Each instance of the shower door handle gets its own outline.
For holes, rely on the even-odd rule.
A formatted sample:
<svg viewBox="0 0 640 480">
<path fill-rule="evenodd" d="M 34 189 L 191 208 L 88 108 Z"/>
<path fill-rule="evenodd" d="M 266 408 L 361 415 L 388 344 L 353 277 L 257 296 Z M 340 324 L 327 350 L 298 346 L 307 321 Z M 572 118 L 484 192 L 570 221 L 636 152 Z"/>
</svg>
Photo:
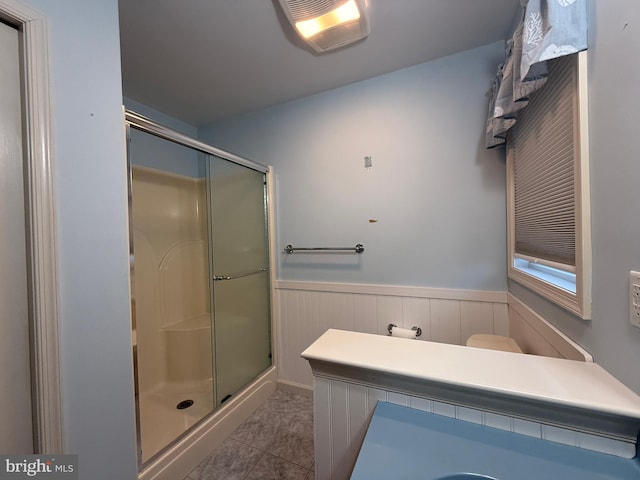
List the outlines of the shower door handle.
<svg viewBox="0 0 640 480">
<path fill-rule="evenodd" d="M 232 276 L 218 275 L 214 275 L 212 278 L 213 281 L 232 280 L 249 276 L 254 275 L 268 271 L 269 270 L 265 267 L 258 270 L 250 272 L 247 272 L 239 274 Z"/>
</svg>

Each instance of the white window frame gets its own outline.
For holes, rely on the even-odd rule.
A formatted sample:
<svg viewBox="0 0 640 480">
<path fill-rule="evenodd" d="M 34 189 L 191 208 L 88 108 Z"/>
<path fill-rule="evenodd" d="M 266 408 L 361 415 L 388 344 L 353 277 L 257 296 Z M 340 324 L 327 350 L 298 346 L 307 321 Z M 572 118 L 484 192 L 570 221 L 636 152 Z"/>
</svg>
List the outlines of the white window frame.
<svg viewBox="0 0 640 480">
<path fill-rule="evenodd" d="M 508 277 L 532 290 L 540 295 L 566 309 L 583 319 L 591 319 L 591 278 L 592 274 L 591 251 L 591 243 L 589 166 L 587 72 L 587 51 L 578 53 L 575 69 L 577 82 L 574 114 L 576 128 L 574 134 L 575 161 L 574 165 L 575 199 L 576 280 L 575 293 L 560 286 L 561 282 L 552 283 L 534 275 L 525 268 L 516 268 L 515 239 L 515 198 L 513 156 L 513 143 L 510 137 L 507 143 L 507 205 L 508 247 Z"/>
</svg>

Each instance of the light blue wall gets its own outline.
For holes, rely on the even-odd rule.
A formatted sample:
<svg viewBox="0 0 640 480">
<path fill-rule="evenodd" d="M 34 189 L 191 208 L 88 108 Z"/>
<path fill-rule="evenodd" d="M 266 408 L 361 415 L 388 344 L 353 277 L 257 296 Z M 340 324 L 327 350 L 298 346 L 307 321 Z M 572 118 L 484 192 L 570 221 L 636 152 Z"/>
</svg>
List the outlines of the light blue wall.
<svg viewBox="0 0 640 480">
<path fill-rule="evenodd" d="M 277 244 L 280 249 L 289 243 L 295 246 L 347 246 L 362 242 L 367 250 L 361 255 L 278 255 L 278 279 L 421 286 L 505 291 L 505 174 L 503 150 L 487 151 L 482 147 L 487 105 L 486 92 L 504 53 L 500 42 L 251 114 L 200 129 L 200 137 L 207 142 L 265 164 L 275 165 L 277 197 Z M 373 169 L 365 170 L 363 156 L 372 156 Z"/>
<path fill-rule="evenodd" d="M 580 320 L 511 281 L 509 288 L 512 292 L 549 318 L 560 328 L 592 353 L 596 361 L 640 395 L 640 330 L 629 323 L 628 292 L 629 270 L 640 270 L 640 219 L 634 210 L 637 204 L 640 181 L 640 154 L 637 113 L 640 102 L 640 64 L 636 48 L 640 43 L 640 8 L 635 0 L 615 0 L 604 2 L 589 0 L 590 27 L 589 68 L 589 101 L 593 267 L 592 321 Z"/>
<path fill-rule="evenodd" d="M 198 130 L 197 127 L 171 116 L 167 115 L 144 104 L 135 101 L 124 96 L 123 103 L 127 109 L 144 116 L 157 122 L 164 126 L 172 129 L 189 136 L 196 138 L 198 134 Z"/>
<path fill-rule="evenodd" d="M 132 164 L 156 169 L 188 177 L 196 178 L 205 177 L 204 155 L 197 151 L 131 127 L 129 143 L 129 158 Z"/>
<path fill-rule="evenodd" d="M 197 178 L 205 176 L 204 156 L 197 151 L 141 131 L 132 127 L 130 131 L 129 156 L 131 164 L 154 168 L 189 177 Z M 197 138 L 197 128 L 182 121 L 169 116 L 140 103 L 124 97 L 124 103 L 126 108 L 157 122 L 162 125 L 194 138 Z"/>
<path fill-rule="evenodd" d="M 136 478 L 135 429 L 130 331 L 129 270 L 127 229 L 127 192 L 120 64 L 117 0 L 68 0 L 52 2 L 48 0 L 24 0 L 27 4 L 48 16 L 49 22 L 53 114 L 53 171 L 55 182 L 61 329 L 61 354 L 65 452 L 79 454 L 80 475 L 82 479 L 103 480 L 131 480 Z"/>
</svg>

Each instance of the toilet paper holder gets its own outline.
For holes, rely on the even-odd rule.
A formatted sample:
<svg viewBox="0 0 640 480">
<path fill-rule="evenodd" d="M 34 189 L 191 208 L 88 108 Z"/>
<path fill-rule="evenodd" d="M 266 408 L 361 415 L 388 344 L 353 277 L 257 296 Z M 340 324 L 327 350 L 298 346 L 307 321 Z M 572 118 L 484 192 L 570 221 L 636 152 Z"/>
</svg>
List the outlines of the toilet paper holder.
<svg viewBox="0 0 640 480">
<path fill-rule="evenodd" d="M 421 328 L 416 326 L 412 326 L 414 327 L 411 327 L 411 330 L 416 332 L 416 337 L 417 337 L 421 336 L 422 332 Z M 390 335 L 392 335 L 392 329 L 395 327 L 397 327 L 397 325 L 392 323 L 389 323 L 387 327 L 388 333 Z"/>
</svg>

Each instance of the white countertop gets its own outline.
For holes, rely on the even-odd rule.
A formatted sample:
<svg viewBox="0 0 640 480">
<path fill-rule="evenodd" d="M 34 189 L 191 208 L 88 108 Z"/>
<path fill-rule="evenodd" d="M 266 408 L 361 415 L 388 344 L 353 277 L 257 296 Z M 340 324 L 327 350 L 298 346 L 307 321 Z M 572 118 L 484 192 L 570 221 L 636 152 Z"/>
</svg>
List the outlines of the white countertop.
<svg viewBox="0 0 640 480">
<path fill-rule="evenodd" d="M 302 358 L 377 371 L 384 373 L 433 381 L 548 402 L 566 406 L 572 406 L 640 419 L 640 397 L 595 363 L 591 363 L 467 347 L 424 341 L 330 329 L 302 353 Z"/>
</svg>

